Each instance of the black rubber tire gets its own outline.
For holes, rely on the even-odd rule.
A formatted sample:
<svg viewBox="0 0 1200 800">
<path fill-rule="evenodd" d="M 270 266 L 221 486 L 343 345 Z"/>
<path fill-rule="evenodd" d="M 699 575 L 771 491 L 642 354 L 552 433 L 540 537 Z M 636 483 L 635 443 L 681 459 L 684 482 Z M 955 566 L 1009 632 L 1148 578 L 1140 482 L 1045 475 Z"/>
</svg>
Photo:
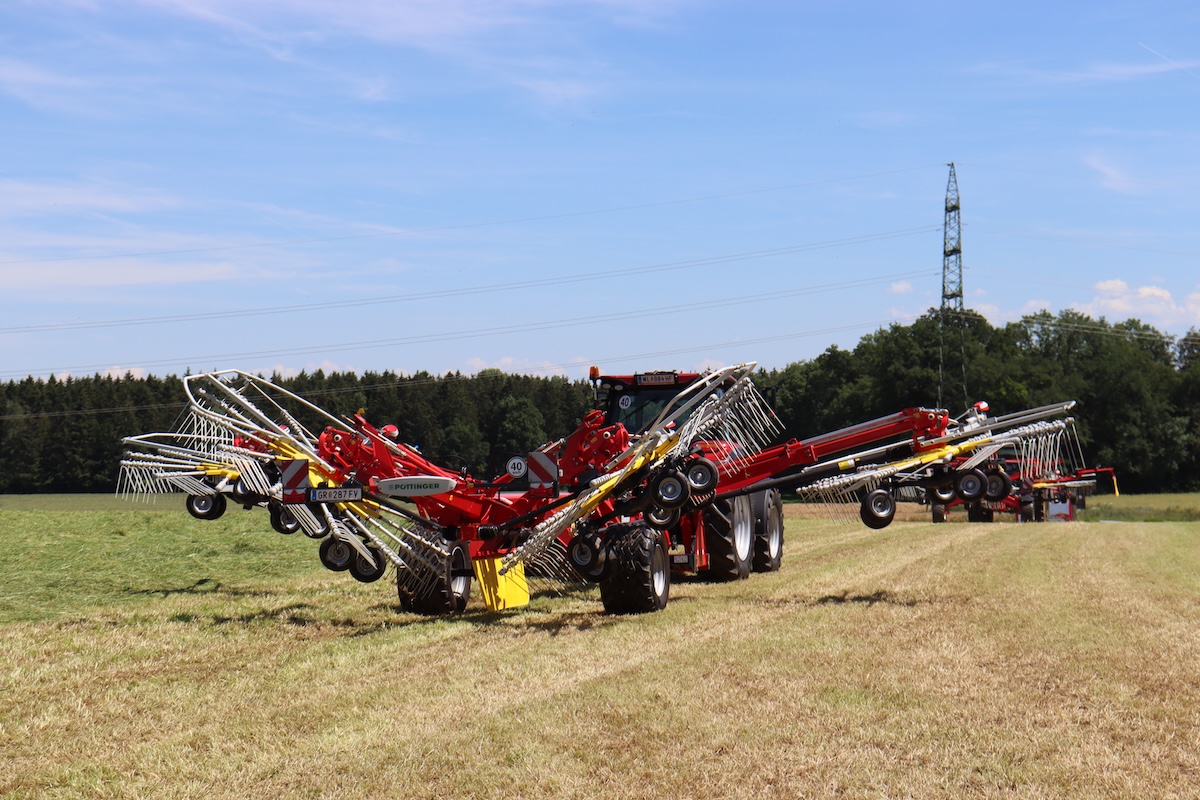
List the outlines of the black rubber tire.
<svg viewBox="0 0 1200 800">
<path fill-rule="evenodd" d="M 645 513 L 644 517 L 648 525 L 659 530 L 668 530 L 678 525 L 681 517 L 681 508 L 676 508 L 666 509 L 654 507 L 650 509 Z"/>
<path fill-rule="evenodd" d="M 277 532 L 284 535 L 290 535 L 296 533 L 301 527 L 299 522 L 289 509 L 284 505 L 276 503 L 272 503 L 269 509 L 271 527 Z"/>
<path fill-rule="evenodd" d="M 881 529 L 887 527 L 893 520 L 896 510 L 896 500 L 887 488 L 878 488 L 868 493 L 864 498 L 860 507 L 860 517 L 866 526 L 873 529 Z"/>
<path fill-rule="evenodd" d="M 989 470 L 986 474 L 986 487 L 984 496 L 986 500 L 997 502 L 1001 501 L 1011 493 L 1012 489 L 1012 479 L 1008 474 L 1001 470 Z"/>
<path fill-rule="evenodd" d="M 947 482 L 930 488 L 929 492 L 936 501 L 944 505 L 955 499 L 957 495 L 954 489 L 953 480 Z"/>
<path fill-rule="evenodd" d="M 576 535 L 567 546 L 567 558 L 577 573 L 585 580 L 592 583 L 598 582 L 605 576 L 608 565 L 608 561 L 605 551 L 601 548 L 599 537 L 594 534 L 589 533 Z"/>
<path fill-rule="evenodd" d="M 363 583 L 372 583 L 383 577 L 389 564 L 389 562 L 381 550 L 373 544 L 367 543 L 366 547 L 371 553 L 374 564 L 369 562 L 356 548 L 348 569 L 351 575 L 356 580 Z"/>
<path fill-rule="evenodd" d="M 208 520 L 215 520 L 223 515 L 228 504 L 223 494 L 217 493 L 212 495 L 188 495 L 185 501 L 185 506 L 189 514 L 197 519 Z"/>
<path fill-rule="evenodd" d="M 776 572 L 781 567 L 784 539 L 783 511 L 781 493 L 777 488 L 758 492 L 751 495 L 751 507 L 755 522 L 754 551 L 752 561 L 752 572 Z"/>
<path fill-rule="evenodd" d="M 714 491 L 718 483 L 719 477 L 716 466 L 706 458 L 698 458 L 689 461 L 684 465 L 683 472 L 692 494 L 702 494 Z"/>
<path fill-rule="evenodd" d="M 708 580 L 722 582 L 746 579 L 751 572 L 754 552 L 754 518 L 749 498 L 745 495 L 729 499 L 717 499 L 703 513 L 705 543 L 709 558 L 709 568 L 702 574 Z"/>
<path fill-rule="evenodd" d="M 987 485 L 987 477 L 983 472 L 977 469 L 972 469 L 958 473 L 955 478 L 954 485 L 956 495 L 965 502 L 972 502 L 982 499 L 986 491 Z"/>
<path fill-rule="evenodd" d="M 473 575 L 469 550 L 465 543 L 457 542 L 452 546 L 432 589 L 423 596 L 416 597 L 408 596 L 403 587 L 398 583 L 398 590 L 402 607 L 415 613 L 432 616 L 462 613 L 467 608 Z"/>
<path fill-rule="evenodd" d="M 248 508 L 262 502 L 265 498 L 251 490 L 244 478 L 240 477 L 233 484 L 230 493 L 231 498 L 236 502 Z"/>
<path fill-rule="evenodd" d="M 653 479 L 649 487 L 652 504 L 664 509 L 674 509 L 683 506 L 690 496 L 689 486 L 684 476 L 673 470 L 668 469 L 661 472 Z"/>
<path fill-rule="evenodd" d="M 948 514 L 946 505 L 939 503 L 934 503 L 931 507 L 932 523 L 945 523 L 947 520 Z"/>
<path fill-rule="evenodd" d="M 332 571 L 338 572 L 348 570 L 354 558 L 357 554 L 352 545 L 337 537 L 330 536 L 322 540 L 319 550 L 319 558 L 323 566 Z"/>
<path fill-rule="evenodd" d="M 985 523 L 994 521 L 994 513 L 992 509 L 978 503 L 968 504 L 968 522 Z"/>
<path fill-rule="evenodd" d="M 613 524 L 608 531 L 608 558 L 610 563 L 607 574 L 600 582 L 600 593 L 604 610 L 610 614 L 639 614 L 662 610 L 668 604 L 670 585 L 670 563 L 663 535 L 639 522 Z"/>
</svg>

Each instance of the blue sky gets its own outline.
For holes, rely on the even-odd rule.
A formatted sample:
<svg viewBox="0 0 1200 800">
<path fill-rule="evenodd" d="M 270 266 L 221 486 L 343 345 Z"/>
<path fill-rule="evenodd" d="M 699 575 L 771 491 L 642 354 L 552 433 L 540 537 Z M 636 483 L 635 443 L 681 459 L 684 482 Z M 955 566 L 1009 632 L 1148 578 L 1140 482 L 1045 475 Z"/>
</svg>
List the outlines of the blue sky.
<svg viewBox="0 0 1200 800">
<path fill-rule="evenodd" d="M 961 198 L 965 302 L 998 325 L 1038 310 L 1073 308 L 1114 322 L 1133 317 L 1177 336 L 1200 322 L 1200 6 L 1186 2 L 918 3 L 481 0 L 106 0 L 16 1 L 0 7 L 0 380 L 116 371 L 163 375 L 231 368 L 290 374 L 306 369 L 472 372 L 487 368 L 582 377 L 593 362 L 612 372 L 752 361 L 779 368 L 895 322 L 906 324 L 940 302 L 946 162 L 955 161 Z"/>
</svg>

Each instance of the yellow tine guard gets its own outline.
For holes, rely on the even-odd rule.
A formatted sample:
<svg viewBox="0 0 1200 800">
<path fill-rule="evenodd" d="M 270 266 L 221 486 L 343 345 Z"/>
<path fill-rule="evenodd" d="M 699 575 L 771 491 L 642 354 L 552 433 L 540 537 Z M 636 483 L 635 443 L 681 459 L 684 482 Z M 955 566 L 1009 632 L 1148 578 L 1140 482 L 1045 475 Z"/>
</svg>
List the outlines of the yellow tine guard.
<svg viewBox="0 0 1200 800">
<path fill-rule="evenodd" d="M 500 574 L 501 558 L 477 558 L 472 563 L 475 575 L 481 589 L 486 607 L 492 611 L 496 611 L 527 606 L 530 601 L 529 589 L 523 563 L 519 562 L 509 568 L 505 574 Z"/>
</svg>

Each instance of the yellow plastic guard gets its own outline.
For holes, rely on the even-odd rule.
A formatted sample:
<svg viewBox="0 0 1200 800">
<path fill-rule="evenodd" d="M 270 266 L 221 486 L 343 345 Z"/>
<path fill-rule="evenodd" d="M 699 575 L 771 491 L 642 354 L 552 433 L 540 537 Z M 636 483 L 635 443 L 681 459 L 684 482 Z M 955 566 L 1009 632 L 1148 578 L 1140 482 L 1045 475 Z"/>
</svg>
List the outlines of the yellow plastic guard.
<svg viewBox="0 0 1200 800">
<path fill-rule="evenodd" d="M 490 610 L 495 611 L 526 606 L 531 601 L 523 563 L 518 562 L 504 574 L 500 575 L 501 558 L 488 559 L 479 558 L 472 561 L 474 572 L 481 589 L 486 607 Z"/>
</svg>

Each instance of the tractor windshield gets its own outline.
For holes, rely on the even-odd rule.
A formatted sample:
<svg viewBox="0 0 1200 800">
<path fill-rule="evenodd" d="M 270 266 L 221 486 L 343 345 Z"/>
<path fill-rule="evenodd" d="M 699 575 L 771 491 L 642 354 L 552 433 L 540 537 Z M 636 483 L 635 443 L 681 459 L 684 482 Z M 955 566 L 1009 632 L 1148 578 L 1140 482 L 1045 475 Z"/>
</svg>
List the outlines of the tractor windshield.
<svg viewBox="0 0 1200 800">
<path fill-rule="evenodd" d="M 607 399 L 607 415 L 609 423 L 622 423 L 631 434 L 641 433 L 652 424 L 665 407 L 678 395 L 682 388 L 678 386 L 665 386 L 661 387 L 632 387 L 628 390 L 619 390 L 611 392 Z M 691 410 L 675 420 L 675 425 L 680 425 L 690 416 Z"/>
</svg>

